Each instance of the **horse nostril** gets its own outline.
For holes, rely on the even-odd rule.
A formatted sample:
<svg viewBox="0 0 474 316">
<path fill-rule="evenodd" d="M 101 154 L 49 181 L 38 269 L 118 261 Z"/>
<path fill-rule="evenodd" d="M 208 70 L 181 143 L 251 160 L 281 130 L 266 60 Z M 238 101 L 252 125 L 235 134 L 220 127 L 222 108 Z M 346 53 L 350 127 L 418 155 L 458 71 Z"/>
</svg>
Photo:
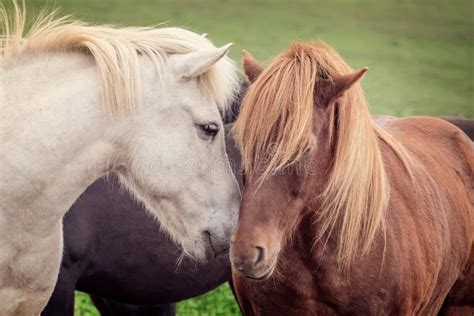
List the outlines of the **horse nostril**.
<svg viewBox="0 0 474 316">
<path fill-rule="evenodd" d="M 256 246 L 257 252 L 258 252 L 256 260 L 253 265 L 255 267 L 260 263 L 264 261 L 265 257 L 265 248 L 264 248 L 260 246 Z"/>
</svg>

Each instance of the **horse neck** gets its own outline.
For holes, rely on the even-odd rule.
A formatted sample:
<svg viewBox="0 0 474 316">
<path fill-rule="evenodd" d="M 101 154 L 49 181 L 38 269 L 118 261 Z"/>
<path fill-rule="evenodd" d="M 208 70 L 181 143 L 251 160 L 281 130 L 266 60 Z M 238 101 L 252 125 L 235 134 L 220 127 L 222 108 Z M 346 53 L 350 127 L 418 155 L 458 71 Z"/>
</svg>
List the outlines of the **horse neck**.
<svg viewBox="0 0 474 316">
<path fill-rule="evenodd" d="M 0 78 L 0 85 L 4 92 L 0 93 L 2 112 L 8 116 L 1 121 L 7 122 L 2 127 L 2 137 L 0 159 L 1 174 L 8 178 L 15 178 L 14 182 L 0 183 L 0 211 L 13 218 L 15 212 L 23 211 L 22 226 L 40 232 L 45 228 L 58 223 L 69 207 L 85 188 L 109 169 L 116 151 L 117 132 L 120 128 L 103 114 L 98 81 L 92 58 L 78 54 L 69 53 L 32 56 L 21 60 L 3 71 Z"/>
</svg>

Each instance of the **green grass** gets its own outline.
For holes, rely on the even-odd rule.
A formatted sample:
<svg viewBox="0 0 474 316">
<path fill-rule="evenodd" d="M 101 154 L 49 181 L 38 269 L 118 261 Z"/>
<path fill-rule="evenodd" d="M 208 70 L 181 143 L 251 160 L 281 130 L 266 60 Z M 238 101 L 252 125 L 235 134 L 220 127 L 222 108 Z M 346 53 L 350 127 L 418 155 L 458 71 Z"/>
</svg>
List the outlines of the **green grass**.
<svg viewBox="0 0 474 316">
<path fill-rule="evenodd" d="M 75 299 L 75 306 L 74 315 L 77 316 L 98 316 L 100 315 L 96 308 L 93 305 L 88 295 L 84 293 L 80 292 L 76 292 Z"/>
<path fill-rule="evenodd" d="M 179 304 L 178 305 L 178 315 L 195 316 L 217 316 L 240 315 L 240 311 L 228 284 L 226 284 L 219 287 L 209 294 L 203 295 L 195 299 L 185 301 Z"/>
<path fill-rule="evenodd" d="M 217 44 L 236 43 L 230 55 L 240 63 L 241 50 L 246 49 L 264 62 L 286 48 L 294 40 L 322 39 L 337 49 L 348 61 L 352 67 L 369 66 L 370 70 L 364 78 L 364 86 L 373 113 L 403 116 L 408 115 L 459 115 L 474 118 L 474 81 L 473 72 L 474 40 L 473 5 L 471 0 L 326 0 L 316 1 L 224 0 L 186 1 L 168 0 L 58 0 L 50 1 L 28 0 L 27 4 L 37 12 L 40 6 L 46 3 L 59 5 L 65 13 L 74 13 L 76 17 L 97 23 L 102 22 L 124 25 L 149 25 L 166 22 L 170 25 L 187 27 L 197 32 L 207 33 Z M 178 307 L 179 315 L 220 315 L 238 313 L 228 288 L 222 287 L 210 295 L 182 303 Z M 78 295 L 77 315 L 94 315 L 84 295 Z"/>
</svg>

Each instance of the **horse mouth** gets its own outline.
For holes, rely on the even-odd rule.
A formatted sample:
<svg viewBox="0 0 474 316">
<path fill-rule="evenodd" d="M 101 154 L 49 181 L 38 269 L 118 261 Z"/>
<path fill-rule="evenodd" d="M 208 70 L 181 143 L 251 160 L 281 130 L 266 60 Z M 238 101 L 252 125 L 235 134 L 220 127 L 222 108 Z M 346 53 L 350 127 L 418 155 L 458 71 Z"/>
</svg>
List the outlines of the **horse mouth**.
<svg viewBox="0 0 474 316">
<path fill-rule="evenodd" d="M 276 258 L 274 258 L 272 263 L 262 275 L 258 276 L 245 274 L 244 276 L 248 279 L 256 281 L 263 281 L 267 280 L 272 276 L 277 264 L 277 262 Z"/>
<path fill-rule="evenodd" d="M 222 245 L 220 246 L 215 243 L 211 237 L 211 235 L 209 231 L 204 231 L 203 233 L 204 237 L 207 242 L 206 251 L 206 258 L 207 260 L 211 260 L 217 258 L 227 256 L 228 258 L 229 249 L 229 245 Z"/>
</svg>

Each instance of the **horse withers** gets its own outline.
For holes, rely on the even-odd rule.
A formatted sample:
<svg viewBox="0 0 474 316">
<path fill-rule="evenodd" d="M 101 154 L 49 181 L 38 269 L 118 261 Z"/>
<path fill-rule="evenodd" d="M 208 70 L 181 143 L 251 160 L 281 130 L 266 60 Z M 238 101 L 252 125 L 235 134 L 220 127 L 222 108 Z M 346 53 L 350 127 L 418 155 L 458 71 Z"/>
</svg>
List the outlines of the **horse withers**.
<svg viewBox="0 0 474 316">
<path fill-rule="evenodd" d="M 383 314 L 404 315 L 435 315 L 440 312 L 468 309 L 473 312 L 474 274 L 473 250 L 474 226 L 473 213 L 474 145 L 460 129 L 442 120 L 425 117 L 394 119 L 379 127 L 370 116 L 359 81 L 367 68 L 354 72 L 333 49 L 322 43 L 295 43 L 290 49 L 277 57 L 264 71 L 249 54 L 244 57 L 244 67 L 249 78 L 254 81 L 247 93 L 234 131 L 241 148 L 246 182 L 236 231 L 232 238 L 230 254 L 234 284 L 241 307 L 245 315 Z"/>
<path fill-rule="evenodd" d="M 62 218 L 73 203 L 90 184 L 108 172 L 115 171 L 120 175 L 121 181 L 159 219 L 163 229 L 191 256 L 199 260 L 210 259 L 226 251 L 231 234 L 236 224 L 240 193 L 226 156 L 222 118 L 239 87 L 237 69 L 226 55 L 231 45 L 216 48 L 207 38 L 180 28 L 116 28 L 108 26 L 92 26 L 47 14 L 40 15 L 26 35 L 24 11 L 14 3 L 15 10 L 11 18 L 2 5 L 0 11 L 3 33 L 0 37 L 0 110 L 2 117 L 0 128 L 0 298 L 0 315 L 38 315 L 46 304 L 56 283 L 62 256 Z"/>
</svg>

